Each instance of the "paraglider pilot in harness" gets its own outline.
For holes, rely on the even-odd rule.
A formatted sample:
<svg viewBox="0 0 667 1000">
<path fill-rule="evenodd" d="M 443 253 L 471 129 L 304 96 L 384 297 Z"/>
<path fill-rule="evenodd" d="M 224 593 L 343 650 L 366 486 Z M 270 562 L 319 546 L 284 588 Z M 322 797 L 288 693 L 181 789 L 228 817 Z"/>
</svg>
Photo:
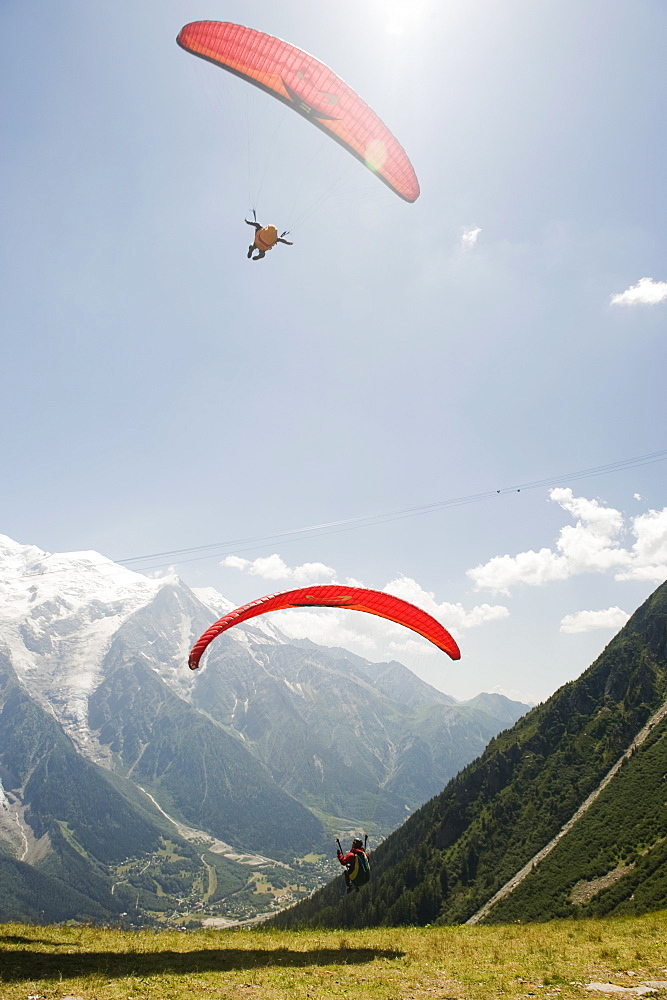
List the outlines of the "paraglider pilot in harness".
<svg viewBox="0 0 667 1000">
<path fill-rule="evenodd" d="M 338 849 L 337 854 L 339 862 L 346 868 L 344 875 L 347 893 L 358 891 L 360 887 L 368 882 L 370 878 L 370 864 L 369 857 L 366 851 L 367 835 L 364 842 L 357 838 L 353 840 L 350 851 L 344 856 L 339 839 L 337 839 Z"/>
<path fill-rule="evenodd" d="M 273 225 L 262 226 L 256 219 L 256 215 L 253 208 L 253 213 L 254 221 L 244 220 L 248 225 L 255 227 L 255 236 L 253 244 L 249 245 L 247 257 L 255 261 L 262 259 L 268 251 L 277 243 L 282 243 L 286 245 L 293 245 L 293 243 L 285 240 L 283 237 L 288 234 L 288 231 L 283 232 L 279 237 L 277 228 Z M 257 256 L 252 256 L 254 250 L 257 250 Z"/>
</svg>

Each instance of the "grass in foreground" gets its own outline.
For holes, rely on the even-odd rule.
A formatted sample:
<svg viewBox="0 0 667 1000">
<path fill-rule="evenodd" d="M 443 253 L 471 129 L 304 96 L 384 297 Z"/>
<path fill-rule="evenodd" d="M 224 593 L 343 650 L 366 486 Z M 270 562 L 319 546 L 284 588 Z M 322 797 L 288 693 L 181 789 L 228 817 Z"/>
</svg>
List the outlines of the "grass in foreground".
<svg viewBox="0 0 667 1000">
<path fill-rule="evenodd" d="M 643 980 L 667 980 L 667 910 L 641 917 L 484 927 L 404 928 L 346 932 L 322 931 L 288 932 L 245 930 L 178 932 L 124 932 L 110 929 L 0 925 L 0 996 L 5 1000 L 80 998 L 87 1000 L 213 1000 L 309 998 L 327 1000 L 407 1000 L 433 998 L 449 1000 L 487 1000 L 535 997 L 550 1000 L 599 996 L 585 991 L 590 981 L 612 982 L 626 987 L 638 985 Z"/>
</svg>

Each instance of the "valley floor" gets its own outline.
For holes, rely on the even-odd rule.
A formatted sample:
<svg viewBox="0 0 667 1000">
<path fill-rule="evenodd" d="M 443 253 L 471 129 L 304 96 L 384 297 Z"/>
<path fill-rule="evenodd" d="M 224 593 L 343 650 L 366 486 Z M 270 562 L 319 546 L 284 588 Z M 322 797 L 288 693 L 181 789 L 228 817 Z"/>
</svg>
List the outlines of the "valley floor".
<svg viewBox="0 0 667 1000">
<path fill-rule="evenodd" d="M 315 1000 L 427 1000 L 511 1000 L 515 998 L 541 998 L 545 1000 L 646 994 L 667 998 L 667 910 L 639 917 L 555 922 L 542 924 L 433 928 L 390 928 L 349 932 L 326 931 L 282 932 L 258 929 L 187 932 L 131 932 L 90 927 L 0 925 L 0 995 L 3 1000 L 64 1000 L 214 1000 L 311 998 Z M 603 991 L 591 992 L 591 984 L 602 985 Z"/>
</svg>

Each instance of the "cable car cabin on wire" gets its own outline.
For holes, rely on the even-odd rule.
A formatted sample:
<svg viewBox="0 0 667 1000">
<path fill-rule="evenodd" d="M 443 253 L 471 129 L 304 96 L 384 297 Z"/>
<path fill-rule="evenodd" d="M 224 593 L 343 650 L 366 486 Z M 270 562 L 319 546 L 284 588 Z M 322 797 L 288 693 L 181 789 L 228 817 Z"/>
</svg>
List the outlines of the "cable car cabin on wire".
<svg viewBox="0 0 667 1000">
<path fill-rule="evenodd" d="M 278 38 L 244 26 L 228 22 L 200 21 L 184 25 L 177 37 L 177 43 L 185 50 L 224 69 L 265 92 L 294 111 L 339 144 L 362 163 L 404 201 L 413 202 L 419 197 L 420 189 L 416 174 L 404 149 L 375 112 L 335 73 L 312 55 Z M 251 191 L 252 208 L 258 208 Z"/>
</svg>

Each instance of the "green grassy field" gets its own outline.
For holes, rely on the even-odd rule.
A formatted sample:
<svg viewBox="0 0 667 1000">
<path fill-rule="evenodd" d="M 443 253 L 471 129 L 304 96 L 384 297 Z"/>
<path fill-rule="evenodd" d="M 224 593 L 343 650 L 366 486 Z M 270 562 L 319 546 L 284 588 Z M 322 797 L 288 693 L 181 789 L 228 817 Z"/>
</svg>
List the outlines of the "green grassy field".
<svg viewBox="0 0 667 1000">
<path fill-rule="evenodd" d="M 667 910 L 641 917 L 520 925 L 432 928 L 404 928 L 349 932 L 280 932 L 244 929 L 190 932 L 125 932 L 87 927 L 0 925 L 0 997 L 5 1000 L 82 998 L 88 1000 L 215 1000 L 302 998 L 404 1000 L 415 998 L 449 998 L 455 1000 L 532 997 L 543 998 L 594 997 L 603 995 L 586 991 L 588 982 L 601 981 L 631 987 L 648 980 L 667 980 Z"/>
</svg>

